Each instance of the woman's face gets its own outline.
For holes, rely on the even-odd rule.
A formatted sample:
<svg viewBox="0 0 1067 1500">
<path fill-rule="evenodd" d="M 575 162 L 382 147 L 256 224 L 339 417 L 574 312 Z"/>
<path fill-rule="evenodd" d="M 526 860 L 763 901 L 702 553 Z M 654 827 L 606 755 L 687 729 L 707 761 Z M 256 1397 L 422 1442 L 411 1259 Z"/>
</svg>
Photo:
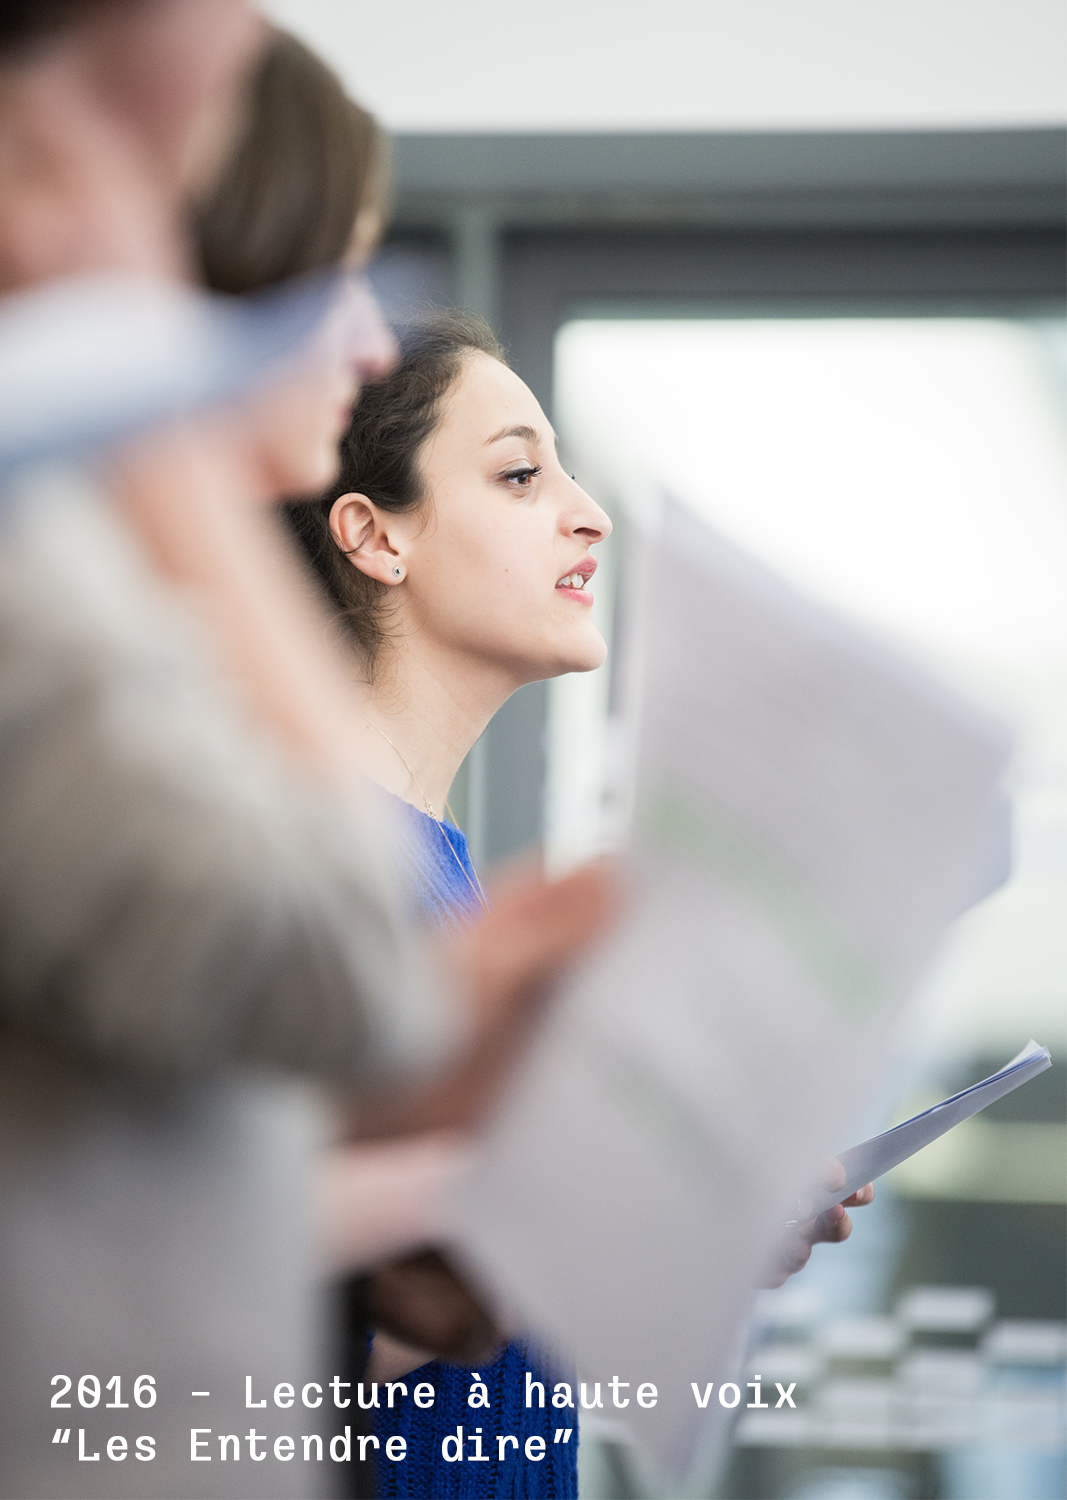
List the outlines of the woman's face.
<svg viewBox="0 0 1067 1500">
<path fill-rule="evenodd" d="M 351 409 L 363 384 L 383 375 L 395 364 L 397 346 L 364 275 L 354 272 L 344 278 L 335 303 L 305 351 L 278 381 L 258 392 L 248 404 L 271 498 L 317 494 L 333 480 L 338 465 L 338 442 L 350 418 Z"/>
<path fill-rule="evenodd" d="M 513 685 L 595 667 L 605 659 L 606 646 L 591 617 L 592 594 L 589 583 L 597 564 L 590 550 L 611 532 L 610 518 L 559 465 L 553 433 L 537 401 L 522 381 L 498 360 L 473 352 L 443 403 L 440 423 L 418 456 L 427 501 L 417 513 L 396 516 L 377 513 L 389 540 L 389 551 L 361 549 L 360 558 L 378 558 L 383 582 L 390 582 L 389 560 L 405 574 L 398 588 L 405 639 L 417 632 L 445 651 L 495 666 Z"/>
</svg>

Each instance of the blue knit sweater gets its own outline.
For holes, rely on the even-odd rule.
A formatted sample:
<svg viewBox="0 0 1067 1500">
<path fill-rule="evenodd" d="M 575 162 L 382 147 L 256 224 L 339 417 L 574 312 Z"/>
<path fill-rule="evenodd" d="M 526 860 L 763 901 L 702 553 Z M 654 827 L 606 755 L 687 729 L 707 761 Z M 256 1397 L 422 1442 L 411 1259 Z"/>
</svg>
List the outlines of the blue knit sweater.
<svg viewBox="0 0 1067 1500">
<path fill-rule="evenodd" d="M 403 1377 L 408 1395 L 394 1391 L 395 1406 L 388 1408 L 385 1386 L 381 1386 L 374 1430 L 381 1446 L 377 1451 L 377 1495 L 415 1500 L 577 1500 L 577 1391 L 572 1377 L 548 1370 L 524 1342 L 510 1342 L 495 1361 L 475 1368 L 433 1361 Z M 477 886 L 464 834 L 450 823 L 440 824 L 405 802 L 401 826 L 408 887 L 421 918 L 443 928 L 469 917 L 478 906 Z M 406 1459 L 395 1463 L 386 1456 L 387 1439 L 396 1434 L 406 1439 Z M 433 1386 L 433 1407 L 416 1408 L 413 1398 L 417 1384 Z M 525 1405 L 527 1374 L 531 1376 L 531 1407 Z M 553 1396 L 559 1403 L 569 1398 L 573 1405 L 553 1405 Z M 497 1443 L 510 1435 L 517 1443 Z"/>
</svg>

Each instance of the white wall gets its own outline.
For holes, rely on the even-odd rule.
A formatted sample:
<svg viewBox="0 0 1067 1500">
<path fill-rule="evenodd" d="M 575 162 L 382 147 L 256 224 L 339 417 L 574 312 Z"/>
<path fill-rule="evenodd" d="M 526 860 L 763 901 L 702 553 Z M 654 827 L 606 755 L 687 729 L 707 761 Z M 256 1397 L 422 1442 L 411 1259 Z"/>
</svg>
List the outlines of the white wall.
<svg viewBox="0 0 1067 1500">
<path fill-rule="evenodd" d="M 1067 909 L 1067 600 L 1067 449 L 1063 421 L 1063 324 L 958 318 L 810 319 L 571 322 L 557 336 L 556 410 L 570 465 L 611 512 L 625 493 L 666 490 L 800 590 L 876 633 L 992 709 L 1013 728 L 1013 879 L 954 928 L 913 1015 L 926 1046 L 1011 1054 L 1032 1034 L 1062 1048 L 1065 974 L 1063 910 Z M 606 741 L 595 736 L 605 687 L 603 670 L 552 682 L 547 824 L 550 851 L 561 866 L 595 848 Z M 592 586 L 600 608 L 607 604 L 598 574 Z"/>
<path fill-rule="evenodd" d="M 1067 28 L 1062 0 L 528 0 L 525 5 L 494 0 L 263 0 L 263 9 L 328 55 L 357 95 L 394 130 L 698 130 L 959 128 L 1057 124 L 1067 119 L 1063 62 Z"/>
</svg>

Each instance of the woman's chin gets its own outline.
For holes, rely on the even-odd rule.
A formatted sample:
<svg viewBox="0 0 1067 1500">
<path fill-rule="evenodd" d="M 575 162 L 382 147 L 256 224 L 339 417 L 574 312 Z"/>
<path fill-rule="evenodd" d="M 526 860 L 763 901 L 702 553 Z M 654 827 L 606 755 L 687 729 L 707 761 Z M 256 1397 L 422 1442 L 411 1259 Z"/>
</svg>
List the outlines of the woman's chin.
<svg viewBox="0 0 1067 1500">
<path fill-rule="evenodd" d="M 330 485 L 336 476 L 338 464 L 336 446 L 332 444 L 306 444 L 301 450 L 294 449 L 283 454 L 270 455 L 273 460 L 270 477 L 274 489 L 281 495 L 294 498 L 314 498 Z"/>
<path fill-rule="evenodd" d="M 480 660 L 491 660 L 496 668 L 505 660 L 515 687 L 538 681 L 544 681 L 574 673 L 588 673 L 602 665 L 607 658 L 607 646 L 595 627 L 590 627 L 582 638 L 543 643 L 542 652 L 531 654 L 524 652 L 502 658 L 495 653 L 486 659 L 483 641 L 479 643 L 473 654 Z"/>
<path fill-rule="evenodd" d="M 546 675 L 559 676 L 571 673 L 585 673 L 595 670 L 603 664 L 607 655 L 607 647 L 602 637 L 594 629 L 587 640 L 571 645 L 567 651 L 561 654 L 560 662 L 551 673 Z"/>
</svg>

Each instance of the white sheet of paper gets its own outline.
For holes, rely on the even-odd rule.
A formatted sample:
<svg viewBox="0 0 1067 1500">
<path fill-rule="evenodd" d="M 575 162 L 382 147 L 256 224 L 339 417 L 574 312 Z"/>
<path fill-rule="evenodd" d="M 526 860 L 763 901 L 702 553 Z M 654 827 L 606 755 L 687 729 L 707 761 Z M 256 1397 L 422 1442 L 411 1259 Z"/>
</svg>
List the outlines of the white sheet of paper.
<svg viewBox="0 0 1067 1500">
<path fill-rule="evenodd" d="M 730 1380 L 739 1325 L 801 1184 L 856 1108 L 878 1067 L 904 999 L 986 859 L 990 808 L 1007 755 L 1003 732 L 889 652 L 735 552 L 687 512 L 666 503 L 656 529 L 637 543 L 642 564 L 633 673 L 637 726 L 632 827 L 633 900 L 622 925 L 573 978 L 503 1106 L 453 1207 L 456 1239 L 473 1266 L 602 1386 L 602 1401 L 677 1474 L 688 1466 L 709 1416 L 696 1408 L 689 1382 Z M 637 1383 L 657 1386 L 656 1406 L 637 1408 Z M 605 1384 L 614 1376 L 629 1383 L 616 1410 Z"/>
<path fill-rule="evenodd" d="M 1026 1048 L 996 1073 L 885 1132 L 837 1155 L 847 1173 L 846 1185 L 838 1191 L 812 1194 L 813 1212 L 818 1213 L 840 1202 L 868 1182 L 874 1180 L 901 1163 L 961 1122 L 979 1112 L 1051 1066 L 1049 1049 L 1031 1039 Z"/>
</svg>

